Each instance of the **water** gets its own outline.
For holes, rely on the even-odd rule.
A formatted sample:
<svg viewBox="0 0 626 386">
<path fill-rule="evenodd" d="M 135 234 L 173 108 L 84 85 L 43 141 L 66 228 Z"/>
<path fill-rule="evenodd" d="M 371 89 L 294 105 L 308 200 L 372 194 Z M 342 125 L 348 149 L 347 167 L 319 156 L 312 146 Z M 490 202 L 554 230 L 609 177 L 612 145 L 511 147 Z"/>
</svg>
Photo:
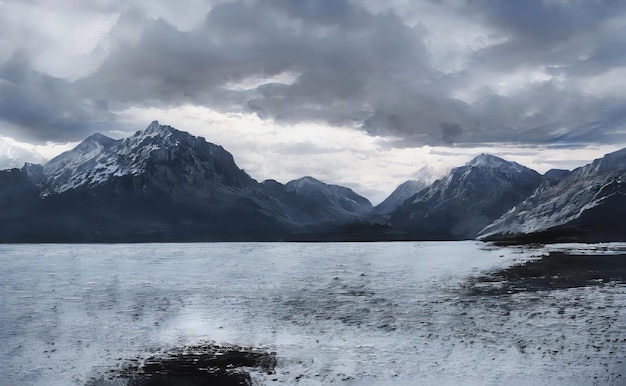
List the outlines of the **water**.
<svg viewBox="0 0 626 386">
<path fill-rule="evenodd" d="M 471 279 L 560 250 L 593 255 L 624 252 L 625 244 L 608 244 L 603 246 L 565 245 L 534 249 L 492 246 L 475 242 L 415 242 L 407 243 L 240 243 L 97 245 L 0 245 L 1 312 L 0 317 L 0 385 L 85 385 L 89 379 L 102 377 L 128 359 L 143 357 L 167 349 L 209 341 L 258 347 L 277 352 L 278 365 L 274 374 L 252 373 L 261 385 L 417 385 L 559 385 L 626 384 L 626 286 L 619 282 L 606 282 L 569 288 L 491 295 L 487 293 L 471 294 L 468 288 L 499 283 L 477 283 Z"/>
</svg>

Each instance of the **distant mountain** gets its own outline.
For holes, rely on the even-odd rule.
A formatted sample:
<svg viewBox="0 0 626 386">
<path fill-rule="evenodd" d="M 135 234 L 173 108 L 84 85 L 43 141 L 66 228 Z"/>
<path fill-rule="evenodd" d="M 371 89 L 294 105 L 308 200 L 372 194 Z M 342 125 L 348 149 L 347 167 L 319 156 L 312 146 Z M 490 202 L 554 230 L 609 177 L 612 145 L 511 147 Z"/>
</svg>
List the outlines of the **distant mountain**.
<svg viewBox="0 0 626 386">
<path fill-rule="evenodd" d="M 115 140 L 99 134 L 92 135 L 73 149 L 62 154 L 43 165 L 26 165 L 22 170 L 16 169 L 0 172 L 1 229 L 9 230 L 0 234 L 0 241 L 8 242 L 67 241 L 171 241 L 196 240 L 281 240 L 309 225 L 330 221 L 339 222 L 354 219 L 372 207 L 369 202 L 349 189 L 325 184 L 308 177 L 285 185 L 260 184 L 236 165 L 231 154 L 220 146 L 154 121 L 148 128 L 122 140 Z"/>
<path fill-rule="evenodd" d="M 307 176 L 287 183 L 285 186 L 273 181 L 263 183 L 264 186 L 272 185 L 267 192 L 284 205 L 289 217 L 301 224 L 308 225 L 323 223 L 341 223 L 355 220 L 372 211 L 372 206 L 370 202 L 350 189 L 342 186 L 326 184 L 312 177 Z"/>
<path fill-rule="evenodd" d="M 518 205 L 481 231 L 480 238 L 486 240 L 544 242 L 567 241 L 626 241 L 626 157 L 626 148 L 607 155 L 573 171 L 551 186 L 543 186 Z"/>
<path fill-rule="evenodd" d="M 103 154 L 107 154 L 107 150 L 120 142 L 100 134 L 96 133 L 83 141 L 73 149 L 63 153 L 46 163 L 42 169 L 43 180 L 41 182 L 45 188 L 44 195 L 62 192 L 79 186 L 85 184 L 95 184 L 107 178 L 103 175 L 97 176 L 101 173 L 100 167 L 106 163 L 102 159 Z M 114 167 L 111 170 L 116 171 Z"/>
<path fill-rule="evenodd" d="M 542 177 L 536 172 L 514 162 L 509 162 L 491 155 L 481 154 L 463 166 L 452 169 L 448 175 L 422 190 L 407 200 L 391 214 L 390 224 L 396 228 L 402 229 L 410 239 L 439 240 L 473 239 L 479 231 L 499 217 L 513 206 L 522 201 L 536 189 L 542 181 Z"/>
<path fill-rule="evenodd" d="M 401 184 L 382 202 L 375 207 L 372 214 L 381 215 L 385 215 L 391 213 L 405 202 L 409 198 L 413 196 L 423 189 L 427 187 L 427 184 L 421 181 L 409 180 Z"/>
<path fill-rule="evenodd" d="M 551 169 L 544 173 L 543 178 L 549 185 L 554 185 L 559 182 L 564 178 L 571 174 L 571 171 L 562 169 Z"/>
</svg>

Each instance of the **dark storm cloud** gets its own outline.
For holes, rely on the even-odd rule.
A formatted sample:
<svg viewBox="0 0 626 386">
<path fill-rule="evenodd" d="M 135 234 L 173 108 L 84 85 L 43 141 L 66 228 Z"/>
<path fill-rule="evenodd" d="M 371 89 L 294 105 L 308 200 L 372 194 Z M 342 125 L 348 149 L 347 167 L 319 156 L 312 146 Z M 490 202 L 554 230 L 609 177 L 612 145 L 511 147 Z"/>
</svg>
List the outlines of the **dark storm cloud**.
<svg viewBox="0 0 626 386">
<path fill-rule="evenodd" d="M 626 3 L 618 0 L 595 1 L 541 0 L 513 1 L 477 1 L 468 1 L 463 11 L 471 13 L 481 21 L 497 30 L 499 34 L 508 40 L 476 54 L 476 60 L 479 65 L 498 67 L 504 71 L 510 71 L 512 67 L 528 64 L 537 64 L 551 66 L 556 73 L 559 68 L 563 73 L 575 75 L 601 73 L 613 67 L 626 65 L 626 52 L 623 48 L 626 43 L 626 25 L 624 21 L 626 14 Z"/>
<path fill-rule="evenodd" d="M 167 105 L 188 102 L 229 109 L 242 105 L 262 116 L 290 122 L 305 120 L 322 120 L 334 123 L 343 123 L 364 119 L 375 102 L 386 99 L 381 94 L 396 93 L 398 87 L 410 88 L 428 76 L 428 56 L 420 32 L 407 26 L 395 14 L 373 15 L 362 9 L 340 1 L 326 2 L 293 2 L 283 1 L 248 5 L 241 3 L 223 4 L 212 9 L 201 26 L 190 32 L 182 32 L 162 20 L 146 21 L 139 43 L 132 47 L 118 46 L 98 71 L 91 77 L 80 82 L 86 90 L 102 93 L 102 98 L 129 103 L 161 103 Z M 255 76 L 274 76 L 290 71 L 299 75 L 292 85 L 274 84 L 264 85 L 253 90 L 233 92 L 224 88 L 227 83 L 236 83 Z M 122 18 L 120 27 L 128 21 Z"/>
<path fill-rule="evenodd" d="M 3 129 L 3 133 L 19 138 L 25 137 L 36 142 L 49 140 L 64 141 L 70 141 L 83 138 L 86 132 L 90 132 L 106 129 L 109 121 L 114 118 L 107 108 L 106 103 L 84 97 L 67 81 L 37 72 L 32 70 L 26 58 L 22 55 L 18 55 L 0 66 L 0 118 L 5 121 L 14 124 L 16 132 L 10 132 L 8 128 Z"/>
<path fill-rule="evenodd" d="M 339 125 L 350 125 L 374 135 L 389 135 L 402 138 L 402 144 L 462 144 L 499 141 L 524 143 L 621 141 L 626 112 L 619 96 L 587 93 L 582 85 L 593 77 L 626 67 L 626 3 L 619 1 L 475 1 L 433 2 L 445 14 L 481 25 L 496 43 L 466 53 L 466 65 L 459 70 L 444 72 L 435 67 L 430 44 L 439 38 L 422 23 L 404 19 L 402 14 L 391 10 L 374 12 L 353 1 L 279 0 L 266 2 L 219 2 L 209 10 L 202 22 L 189 29 L 180 29 L 169 20 L 148 18 L 138 9 L 125 10 L 111 31 L 108 56 L 94 72 L 72 83 L 30 70 L 27 58 L 16 66 L 16 58 L 4 64 L 0 71 L 1 119 L 21 127 L 23 137 L 60 140 L 80 138 L 103 122 L 115 122 L 114 112 L 130 107 L 171 107 L 186 104 L 202 105 L 222 111 L 248 111 L 279 122 L 319 121 Z M 473 91 L 474 97 L 464 101 L 455 96 L 471 85 L 490 84 L 490 79 L 512 76 L 528 68 L 553 77 L 538 81 L 523 79 L 522 86 L 501 93 L 487 86 Z M 270 78 L 292 73 L 294 82 L 244 86 L 257 78 Z M 99 9 L 115 9 L 118 5 L 113 1 L 102 1 Z M 416 18 L 426 21 L 430 16 L 424 13 Z"/>
</svg>

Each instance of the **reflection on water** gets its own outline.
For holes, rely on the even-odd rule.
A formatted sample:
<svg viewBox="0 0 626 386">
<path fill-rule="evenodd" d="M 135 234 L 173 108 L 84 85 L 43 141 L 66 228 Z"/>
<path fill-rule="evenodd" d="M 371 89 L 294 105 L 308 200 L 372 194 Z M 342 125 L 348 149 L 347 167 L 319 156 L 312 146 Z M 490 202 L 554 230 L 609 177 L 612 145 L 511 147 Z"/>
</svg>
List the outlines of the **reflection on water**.
<svg viewBox="0 0 626 386">
<path fill-rule="evenodd" d="M 22 245 L 0 246 L 2 312 L 0 316 L 0 385 L 84 385 L 91 379 L 102 379 L 132 358 L 148 358 L 182 347 L 207 341 L 257 347 L 277 352 L 275 373 L 251 372 L 260 384 L 325 385 L 334 381 L 352 385 L 413 385 L 417 379 L 422 384 L 517 384 L 521 385 L 622 384 L 626 371 L 623 359 L 626 353 L 626 288 L 624 284 L 624 255 L 610 256 L 612 251 L 623 252 L 624 245 L 587 246 L 581 245 L 532 249 L 492 246 L 473 242 L 436 242 L 428 243 L 256 243 L 92 245 Z"/>
</svg>

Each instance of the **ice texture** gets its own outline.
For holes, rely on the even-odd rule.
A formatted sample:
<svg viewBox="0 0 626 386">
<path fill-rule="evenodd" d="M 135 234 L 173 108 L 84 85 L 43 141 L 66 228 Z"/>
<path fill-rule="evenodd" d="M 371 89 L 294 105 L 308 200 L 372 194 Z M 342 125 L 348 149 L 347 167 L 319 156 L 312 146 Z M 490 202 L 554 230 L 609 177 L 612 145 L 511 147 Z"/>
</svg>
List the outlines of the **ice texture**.
<svg viewBox="0 0 626 386">
<path fill-rule="evenodd" d="M 584 245 L 576 244 L 540 248 L 501 247 L 471 241 L 461 242 L 335 243 L 251 243 L 88 245 L 0 245 L 0 384 L 4 386 L 31 385 L 85 385 L 89 380 L 102 378 L 131 358 L 147 357 L 179 347 L 209 341 L 262 348 L 275 352 L 278 360 L 275 374 L 253 373 L 253 377 L 260 385 L 518 385 L 616 385 L 625 382 L 626 288 L 623 283 L 600 283 L 594 286 L 514 293 L 502 296 L 470 295 L 465 290 L 470 279 L 535 259 L 559 249 L 584 254 L 624 252 L 625 244 Z"/>
</svg>

